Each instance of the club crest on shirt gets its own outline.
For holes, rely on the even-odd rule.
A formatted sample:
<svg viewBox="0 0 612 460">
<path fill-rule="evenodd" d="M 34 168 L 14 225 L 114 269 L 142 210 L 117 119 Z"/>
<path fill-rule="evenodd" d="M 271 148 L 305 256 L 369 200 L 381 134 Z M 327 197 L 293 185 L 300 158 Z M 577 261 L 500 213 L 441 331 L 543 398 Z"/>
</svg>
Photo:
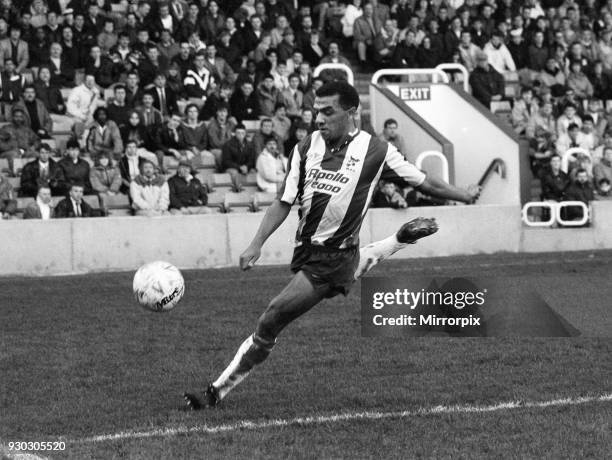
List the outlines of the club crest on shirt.
<svg viewBox="0 0 612 460">
<path fill-rule="evenodd" d="M 356 158 L 352 156 L 350 156 L 346 164 L 346 170 L 348 171 L 355 172 L 355 168 L 356 164 L 360 161 L 359 158 Z"/>
<path fill-rule="evenodd" d="M 316 168 L 312 168 L 308 171 L 307 180 L 307 185 L 316 191 L 322 193 L 333 195 L 340 193 L 344 185 L 350 181 L 351 178 L 338 171 L 329 171 Z"/>
</svg>

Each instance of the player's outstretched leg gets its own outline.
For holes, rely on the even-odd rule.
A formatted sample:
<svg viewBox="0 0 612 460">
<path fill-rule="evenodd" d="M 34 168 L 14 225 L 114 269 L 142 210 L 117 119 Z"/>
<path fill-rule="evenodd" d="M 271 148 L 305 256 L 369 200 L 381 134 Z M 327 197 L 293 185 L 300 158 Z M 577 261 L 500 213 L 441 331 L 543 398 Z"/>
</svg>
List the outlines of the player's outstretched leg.
<svg viewBox="0 0 612 460">
<path fill-rule="evenodd" d="M 418 217 L 402 225 L 402 226 L 396 233 L 385 239 L 374 242 L 360 249 L 360 261 L 357 269 L 355 273 L 355 279 L 358 279 L 381 261 L 389 257 L 409 244 L 413 244 L 419 239 L 430 235 L 436 232 L 439 228 L 434 218 L 428 218 Z"/>
<path fill-rule="evenodd" d="M 273 299 L 266 310 L 258 320 L 256 331 L 243 342 L 233 359 L 217 380 L 210 384 L 203 394 L 185 393 L 184 396 L 187 407 L 194 410 L 215 406 L 236 386 L 247 377 L 254 366 L 261 363 L 267 358 L 275 343 L 278 335 L 288 324 L 309 310 L 323 299 L 328 291 L 315 289 L 306 275 L 300 270 L 278 296 Z"/>
</svg>

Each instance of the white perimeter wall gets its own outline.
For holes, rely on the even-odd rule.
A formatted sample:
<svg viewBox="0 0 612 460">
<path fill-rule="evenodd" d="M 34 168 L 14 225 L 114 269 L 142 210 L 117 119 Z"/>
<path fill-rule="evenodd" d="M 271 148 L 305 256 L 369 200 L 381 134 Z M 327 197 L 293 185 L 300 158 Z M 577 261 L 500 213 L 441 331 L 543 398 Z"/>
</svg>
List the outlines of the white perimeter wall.
<svg viewBox="0 0 612 460">
<path fill-rule="evenodd" d="M 0 275 L 24 275 L 28 276 L 125 270 L 134 270 L 143 263 L 159 259 L 166 260 L 182 268 L 209 268 L 236 265 L 241 252 L 247 246 L 264 213 L 236 213 L 199 216 L 178 216 L 154 218 L 130 217 L 56 220 L 45 222 L 28 220 L 0 221 L 2 240 Z M 593 206 L 594 221 L 592 227 L 581 229 L 552 229 L 548 230 L 524 228 L 520 221 L 520 209 L 518 205 L 491 205 L 417 208 L 401 211 L 382 209 L 370 211 L 364 223 L 361 236 L 363 244 L 389 236 L 405 221 L 418 215 L 437 218 L 441 228 L 438 233 L 399 253 L 394 257 L 402 258 L 519 252 L 562 251 L 612 248 L 612 202 L 595 202 Z M 297 213 L 293 211 L 289 218 L 264 247 L 260 264 L 287 264 L 291 258 L 293 238 L 297 222 Z"/>
</svg>

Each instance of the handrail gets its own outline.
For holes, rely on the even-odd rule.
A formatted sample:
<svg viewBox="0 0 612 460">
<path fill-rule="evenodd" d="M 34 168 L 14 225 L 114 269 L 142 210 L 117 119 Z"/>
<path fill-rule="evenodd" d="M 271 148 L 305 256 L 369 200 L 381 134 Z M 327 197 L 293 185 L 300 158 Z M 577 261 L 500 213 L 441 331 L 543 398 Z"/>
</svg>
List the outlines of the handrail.
<svg viewBox="0 0 612 460">
<path fill-rule="evenodd" d="M 457 70 L 461 72 L 463 76 L 463 87 L 465 92 L 469 92 L 469 73 L 466 67 L 461 64 L 457 63 L 442 63 L 435 67 L 436 70 L 440 70 L 444 71 L 449 70 L 449 71 L 453 70 Z"/>
<path fill-rule="evenodd" d="M 554 203 L 543 201 L 538 202 L 529 202 L 524 205 L 521 211 L 521 215 L 523 223 L 528 226 L 533 227 L 548 227 L 555 223 L 556 215 L 556 203 Z M 528 211 L 532 208 L 545 208 L 549 209 L 548 220 L 546 221 L 533 221 L 529 220 L 528 215 Z"/>
<path fill-rule="evenodd" d="M 585 203 L 581 201 L 563 201 L 556 204 L 556 218 L 558 223 L 564 226 L 582 226 L 586 224 L 589 220 L 590 214 L 589 209 Z M 563 219 L 562 214 L 562 209 L 568 207 L 578 207 L 582 208 L 583 214 L 581 220 L 567 220 Z"/>
<path fill-rule="evenodd" d="M 574 154 L 580 154 L 588 157 L 592 163 L 592 158 L 591 153 L 587 150 L 583 148 L 578 147 L 574 147 L 569 149 L 563 154 L 562 158 L 561 169 L 567 173 L 569 164 L 569 158 Z"/>
<path fill-rule="evenodd" d="M 425 151 L 420 153 L 415 160 L 415 164 L 418 169 L 422 169 L 422 164 L 425 158 L 430 157 L 434 157 L 441 160 L 442 166 L 442 178 L 445 182 L 449 183 L 449 167 L 447 158 L 439 151 L 429 150 L 431 151 Z"/>
<path fill-rule="evenodd" d="M 340 63 L 324 63 L 318 65 L 313 72 L 313 77 L 317 77 L 322 71 L 327 70 L 343 70 L 347 75 L 347 80 L 350 85 L 354 85 L 354 74 L 352 69 L 348 65 Z"/>
<path fill-rule="evenodd" d="M 505 180 L 506 176 L 506 166 L 505 161 L 499 158 L 494 158 L 489 165 L 481 178 L 478 183 L 478 186 L 482 187 L 489 177 L 494 171 L 499 173 L 500 177 Z"/>
<path fill-rule="evenodd" d="M 396 68 L 390 69 L 381 69 L 377 71 L 372 75 L 371 82 L 376 85 L 378 84 L 380 77 L 390 75 L 398 76 L 403 75 L 431 75 L 433 83 L 438 83 L 439 80 L 447 84 L 450 82 L 448 75 L 443 71 L 439 69 L 418 69 Z"/>
</svg>

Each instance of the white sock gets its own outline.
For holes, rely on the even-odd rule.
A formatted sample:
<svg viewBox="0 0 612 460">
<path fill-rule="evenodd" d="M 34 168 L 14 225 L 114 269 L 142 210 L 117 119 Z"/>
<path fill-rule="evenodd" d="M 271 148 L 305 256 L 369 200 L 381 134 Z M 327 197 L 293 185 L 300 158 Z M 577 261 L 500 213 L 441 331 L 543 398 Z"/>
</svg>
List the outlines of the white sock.
<svg viewBox="0 0 612 460">
<path fill-rule="evenodd" d="M 409 245 L 411 243 L 399 243 L 395 233 L 389 237 L 372 243 L 360 249 L 360 258 L 359 265 L 353 278 L 358 279 L 381 261 L 389 257 L 398 251 Z"/>
<path fill-rule="evenodd" d="M 219 398 L 222 399 L 236 386 L 247 377 L 254 366 L 262 362 L 266 359 L 273 347 L 275 342 L 268 342 L 260 338 L 253 333 L 240 346 L 234 358 L 223 372 L 213 384 L 218 391 Z"/>
</svg>

